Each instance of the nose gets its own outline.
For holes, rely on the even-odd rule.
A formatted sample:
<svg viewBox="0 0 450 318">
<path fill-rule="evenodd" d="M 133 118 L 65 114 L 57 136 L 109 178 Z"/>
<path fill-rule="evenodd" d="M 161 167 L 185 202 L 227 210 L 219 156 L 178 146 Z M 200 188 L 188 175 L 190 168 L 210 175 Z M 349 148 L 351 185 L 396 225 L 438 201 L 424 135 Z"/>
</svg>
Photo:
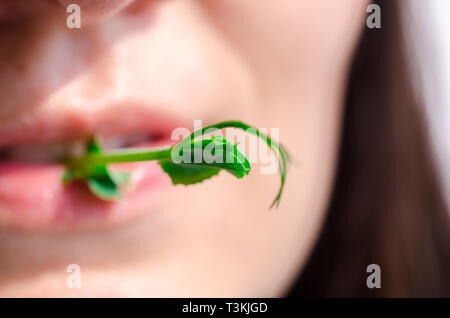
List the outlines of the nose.
<svg viewBox="0 0 450 318">
<path fill-rule="evenodd" d="M 83 23 L 89 22 L 95 22 L 103 18 L 111 16 L 125 8 L 130 6 L 130 12 L 138 12 L 149 7 L 151 3 L 154 4 L 157 0 L 35 0 L 31 1 L 27 0 L 0 0 L 0 22 L 7 21 L 15 21 L 25 17 L 41 16 L 47 14 L 65 15 L 65 10 L 60 10 L 60 7 L 67 7 L 71 4 L 79 5 Z"/>
<path fill-rule="evenodd" d="M 68 6 L 71 4 L 76 4 L 80 6 L 81 13 L 85 22 L 86 20 L 90 22 L 95 21 L 113 15 L 123 9 L 135 1 L 133 0 L 57 0 L 64 6 Z M 146 1 L 144 0 L 137 0 L 140 1 Z"/>
</svg>

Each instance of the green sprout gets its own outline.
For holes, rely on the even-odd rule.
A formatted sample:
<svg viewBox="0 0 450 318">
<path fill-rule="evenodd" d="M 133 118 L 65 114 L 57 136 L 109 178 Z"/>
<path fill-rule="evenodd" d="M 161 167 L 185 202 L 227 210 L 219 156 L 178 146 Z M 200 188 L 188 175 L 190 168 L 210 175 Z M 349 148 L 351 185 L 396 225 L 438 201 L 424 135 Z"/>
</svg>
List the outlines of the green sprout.
<svg viewBox="0 0 450 318">
<path fill-rule="evenodd" d="M 202 137 L 206 133 L 225 128 L 234 128 L 241 129 L 262 139 L 276 156 L 278 162 L 281 182 L 279 190 L 270 208 L 279 204 L 285 183 L 287 163 L 287 154 L 283 147 L 256 129 L 239 121 L 226 121 L 207 126 L 195 131 L 173 146 L 154 148 L 123 149 L 111 151 L 103 151 L 97 138 L 92 138 L 87 142 L 84 156 L 70 159 L 66 164 L 66 171 L 62 181 L 66 183 L 76 180 L 84 181 L 92 193 L 102 200 L 109 201 L 119 199 L 123 196 L 119 188 L 129 180 L 129 172 L 113 172 L 108 169 L 107 164 L 114 163 L 133 162 L 157 160 L 163 171 L 170 177 L 173 184 L 188 185 L 198 183 L 217 175 L 220 171 L 224 170 L 240 179 L 249 174 L 251 168 L 248 158 L 237 149 L 237 144 L 233 144 L 222 136 Z"/>
</svg>

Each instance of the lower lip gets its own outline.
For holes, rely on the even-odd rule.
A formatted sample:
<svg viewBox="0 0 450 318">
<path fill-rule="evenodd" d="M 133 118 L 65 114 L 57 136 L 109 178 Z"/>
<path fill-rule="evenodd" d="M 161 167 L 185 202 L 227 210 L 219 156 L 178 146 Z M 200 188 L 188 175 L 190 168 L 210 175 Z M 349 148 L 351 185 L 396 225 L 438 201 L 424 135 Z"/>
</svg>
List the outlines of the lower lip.
<svg viewBox="0 0 450 318">
<path fill-rule="evenodd" d="M 63 230 L 95 228 L 111 226 L 127 221 L 143 213 L 156 209 L 160 198 L 163 191 L 170 187 L 170 181 L 155 161 L 149 162 L 130 163 L 111 165 L 111 169 L 129 171 L 131 175 L 129 184 L 123 188 L 124 197 L 118 201 L 110 202 L 103 201 L 93 196 L 82 182 L 76 182 L 66 185 L 61 182 L 65 167 L 60 165 L 38 164 L 0 163 L 0 225 L 21 230 Z"/>
</svg>

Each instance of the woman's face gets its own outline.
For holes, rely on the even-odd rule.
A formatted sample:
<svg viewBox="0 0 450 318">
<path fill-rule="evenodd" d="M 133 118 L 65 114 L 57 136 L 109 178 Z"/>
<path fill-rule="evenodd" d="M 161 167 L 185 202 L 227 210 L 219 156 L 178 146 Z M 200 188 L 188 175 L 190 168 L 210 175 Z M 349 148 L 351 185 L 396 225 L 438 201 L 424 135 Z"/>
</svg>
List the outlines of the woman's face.
<svg viewBox="0 0 450 318">
<path fill-rule="evenodd" d="M 0 162 L 0 296 L 280 296 L 289 288 L 310 253 L 324 218 L 335 170 L 346 77 L 352 54 L 365 17 L 368 0 L 281 0 L 120 1 L 116 0 L 40 1 L 10 1 L 0 2 L 0 147 L 2 151 Z M 49 162 L 92 134 L 104 135 L 107 141 L 121 145 L 144 140 L 153 144 L 164 143 L 176 127 L 194 128 L 194 120 L 201 120 L 204 125 L 231 119 L 243 120 L 255 126 L 279 130 L 279 138 L 296 160 L 289 167 L 284 194 L 278 209 L 268 210 L 279 185 L 278 173 L 262 174 L 263 164 L 255 164 L 250 175 L 240 181 L 225 173 L 195 186 L 173 186 L 153 162 L 127 166 L 135 185 L 120 202 L 106 203 L 93 198 L 82 185 L 62 185 L 63 167 Z M 66 7 L 71 1 L 81 6 L 81 29 L 68 29 Z M 66 271 L 70 264 L 80 265 L 81 289 L 65 284 L 72 274 Z M 20 163 L 32 157 L 34 162 Z"/>
</svg>

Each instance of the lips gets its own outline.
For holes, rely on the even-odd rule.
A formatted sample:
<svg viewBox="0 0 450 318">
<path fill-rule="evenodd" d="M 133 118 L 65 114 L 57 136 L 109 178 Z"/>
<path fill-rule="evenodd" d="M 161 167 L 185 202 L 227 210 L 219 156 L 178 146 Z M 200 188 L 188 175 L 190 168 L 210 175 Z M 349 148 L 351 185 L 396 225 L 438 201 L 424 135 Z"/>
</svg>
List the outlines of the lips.
<svg viewBox="0 0 450 318">
<path fill-rule="evenodd" d="M 85 115 L 78 113 L 57 113 L 50 118 L 37 115 L 25 120 L 20 117 L 0 127 L 0 225 L 20 229 L 44 230 L 77 229 L 111 226 L 131 219 L 145 212 L 151 212 L 161 203 L 162 195 L 170 187 L 170 182 L 156 162 L 143 162 L 111 165 L 111 169 L 131 172 L 130 183 L 123 189 L 124 198 L 115 202 L 105 202 L 93 196 L 82 182 L 65 185 L 61 182 L 65 167 L 56 162 L 72 150 L 73 146 L 95 133 L 105 137 L 106 146 L 110 148 L 123 147 L 148 147 L 166 145 L 174 142 L 170 140 L 172 129 L 181 126 L 180 122 L 168 116 L 153 112 L 147 108 L 123 103 L 94 114 Z"/>
</svg>

